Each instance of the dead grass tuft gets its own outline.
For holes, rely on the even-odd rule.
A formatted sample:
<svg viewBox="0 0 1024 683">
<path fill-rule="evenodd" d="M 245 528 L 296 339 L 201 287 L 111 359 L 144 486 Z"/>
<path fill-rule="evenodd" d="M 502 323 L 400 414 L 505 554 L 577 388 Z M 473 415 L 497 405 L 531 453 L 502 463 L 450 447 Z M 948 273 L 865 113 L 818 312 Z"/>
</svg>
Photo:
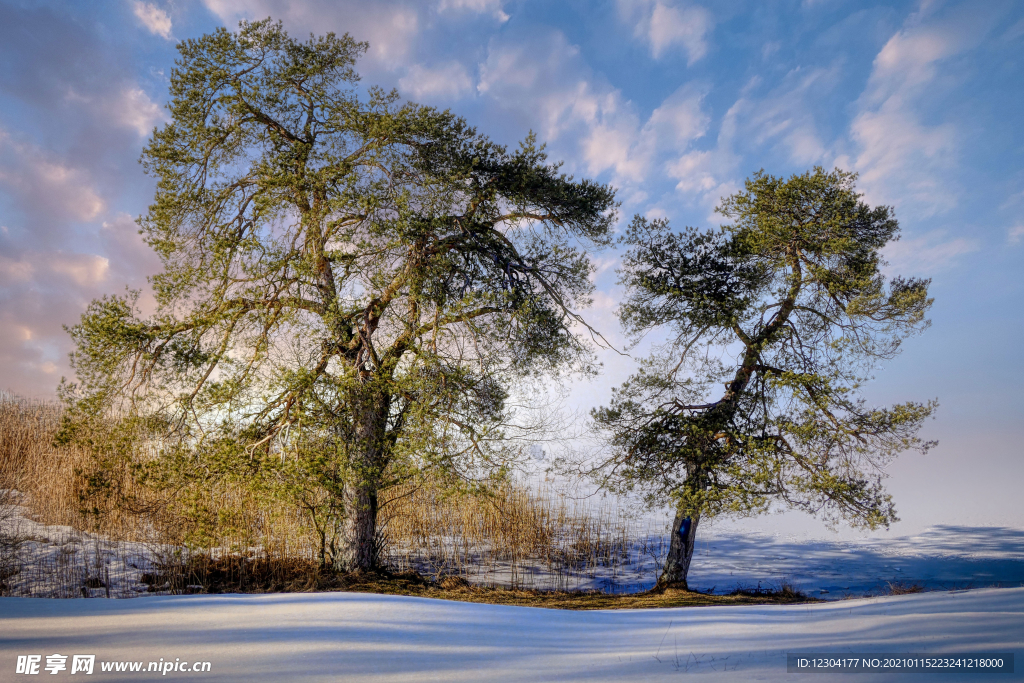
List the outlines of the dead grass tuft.
<svg viewBox="0 0 1024 683">
<path fill-rule="evenodd" d="M 901 581 L 896 581 L 894 582 L 887 582 L 886 594 L 894 596 L 912 594 L 924 592 L 924 586 L 920 584 Z"/>
<path fill-rule="evenodd" d="M 728 595 L 733 596 L 755 598 L 769 598 L 776 602 L 785 603 L 814 601 L 815 600 L 798 591 L 788 582 L 784 581 L 775 586 L 762 587 L 760 581 L 757 587 L 747 587 L 739 586 Z"/>
</svg>

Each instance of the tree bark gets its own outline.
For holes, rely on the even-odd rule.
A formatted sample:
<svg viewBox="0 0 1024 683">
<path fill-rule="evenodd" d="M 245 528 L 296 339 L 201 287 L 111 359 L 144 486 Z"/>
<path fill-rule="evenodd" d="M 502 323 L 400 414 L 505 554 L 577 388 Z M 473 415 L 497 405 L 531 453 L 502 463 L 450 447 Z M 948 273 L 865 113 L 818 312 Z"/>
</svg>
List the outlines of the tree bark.
<svg viewBox="0 0 1024 683">
<path fill-rule="evenodd" d="M 378 496 L 386 463 L 386 435 L 390 403 L 389 396 L 380 392 L 372 390 L 353 399 L 355 424 L 355 442 L 348 445 L 356 452 L 349 464 L 348 480 L 343 489 L 344 520 L 341 526 L 341 535 L 339 552 L 335 562 L 336 566 L 344 571 L 369 571 L 378 568 L 377 526 L 378 506 Z"/>
<path fill-rule="evenodd" d="M 369 571 L 375 569 L 378 563 L 376 538 L 378 503 L 378 493 L 376 485 L 372 483 L 368 485 L 363 482 L 353 482 L 346 485 L 344 491 L 345 518 L 342 524 L 340 544 L 336 565 L 344 571 Z"/>
<path fill-rule="evenodd" d="M 697 529 L 700 518 L 700 513 L 689 513 L 679 508 L 676 514 L 673 524 L 669 551 L 665 563 L 664 568 L 658 583 L 664 586 L 673 585 L 688 589 L 687 576 L 693 554 Z M 680 535 L 680 530 L 689 519 L 689 528 L 685 535 Z"/>
</svg>

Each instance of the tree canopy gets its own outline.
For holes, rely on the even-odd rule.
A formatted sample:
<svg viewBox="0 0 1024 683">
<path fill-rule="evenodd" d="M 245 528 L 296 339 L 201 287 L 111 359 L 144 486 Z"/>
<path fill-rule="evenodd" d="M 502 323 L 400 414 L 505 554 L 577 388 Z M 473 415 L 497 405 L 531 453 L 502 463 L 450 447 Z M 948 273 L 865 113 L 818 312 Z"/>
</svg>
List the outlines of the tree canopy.
<svg viewBox="0 0 1024 683">
<path fill-rule="evenodd" d="M 655 330 L 668 338 L 614 394 L 610 406 L 593 411 L 595 422 L 611 435 L 612 454 L 598 469 L 604 483 L 615 490 L 642 491 L 652 503 L 671 502 L 677 510 L 671 548 L 661 580 L 685 583 L 699 519 L 726 514 L 757 515 L 777 503 L 822 516 L 826 520 L 873 528 L 896 521 L 895 508 L 882 483 L 885 466 L 903 450 L 930 448 L 916 433 L 937 404 L 909 402 L 889 407 L 871 407 L 859 392 L 877 364 L 898 354 L 903 339 L 927 327 L 928 280 L 898 277 L 886 280 L 880 250 L 900 234 L 890 207 L 868 207 L 855 191 L 855 174 L 817 169 L 785 180 L 760 172 L 746 181 L 744 190 L 722 200 L 717 211 L 731 221 L 719 230 L 673 232 L 667 221 L 635 217 L 622 240 L 627 247 L 620 274 L 627 293 L 619 311 L 623 327 L 637 339 Z"/>
<path fill-rule="evenodd" d="M 591 290 L 588 250 L 607 245 L 616 205 L 610 187 L 564 175 L 531 136 L 513 151 L 491 141 L 450 112 L 402 102 L 397 94 L 370 87 L 360 96 L 354 64 L 367 46 L 346 35 L 295 40 L 268 19 L 182 42 L 170 86 L 170 122 L 155 131 L 141 158 L 144 169 L 158 180 L 155 200 L 138 224 L 165 267 L 152 281 L 157 309 L 144 316 L 136 292 L 96 300 L 70 332 L 77 347 L 71 359 L 79 381 L 72 391 L 80 414 L 150 415 L 165 427 L 159 438 L 164 456 L 200 464 L 203 475 L 272 476 L 306 491 L 311 484 L 322 493 L 341 527 L 341 546 L 329 561 L 348 570 L 375 565 L 378 494 L 391 485 L 426 472 L 458 478 L 492 471 L 502 465 L 502 426 L 509 422 L 509 389 L 517 379 L 548 373 L 592 370 L 592 354 L 573 330 Z"/>
</svg>

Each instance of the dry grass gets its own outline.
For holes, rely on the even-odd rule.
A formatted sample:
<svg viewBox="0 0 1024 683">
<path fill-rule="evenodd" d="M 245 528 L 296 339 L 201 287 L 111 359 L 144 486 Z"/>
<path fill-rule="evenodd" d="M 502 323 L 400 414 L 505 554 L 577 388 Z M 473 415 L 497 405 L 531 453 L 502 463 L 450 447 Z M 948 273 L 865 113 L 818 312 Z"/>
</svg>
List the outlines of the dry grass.
<svg viewBox="0 0 1024 683">
<path fill-rule="evenodd" d="M 53 445 L 61 419 L 61 408 L 55 403 L 27 401 L 8 394 L 0 394 L 0 497 L 0 504 L 9 516 L 11 503 L 27 505 L 33 519 L 47 525 L 63 525 L 103 535 L 113 541 L 130 541 L 164 545 L 186 545 L 196 551 L 248 552 L 257 547 L 268 557 L 311 556 L 315 538 L 298 509 L 267 500 L 241 486 L 218 484 L 189 490 L 159 491 L 140 484 L 127 462 L 104 473 L 103 487 L 95 487 L 96 471 L 91 454 L 80 448 Z M 139 461 L 148 455 L 134 454 Z"/>
<path fill-rule="evenodd" d="M 887 582 L 887 586 L 885 594 L 890 595 L 904 595 L 924 592 L 924 586 L 920 584 L 901 581 L 896 581 L 892 582 Z"/>
<path fill-rule="evenodd" d="M 27 401 L 0 393 L 0 595 L 7 594 L 11 581 L 25 570 L 20 551 L 26 540 L 17 523 L 17 505 L 25 501 L 28 490 L 36 482 L 55 483 L 58 478 L 52 472 L 61 466 L 52 467 L 59 455 L 51 448 L 46 436 L 54 433 L 59 422 L 60 413 L 53 404 Z M 68 500 L 67 491 L 59 491 L 58 499 Z"/>
<path fill-rule="evenodd" d="M 0 393 L 0 491 L 0 505 L 28 504 L 35 518 L 46 524 L 81 527 L 89 523 L 83 510 L 81 473 L 89 469 L 90 455 L 78 447 L 55 447 L 54 438 L 60 426 L 62 414 L 60 406 L 53 402 L 26 400 L 13 395 Z M 103 531 L 115 532 L 119 525 L 132 522 L 115 509 L 111 509 L 102 518 Z"/>
<path fill-rule="evenodd" d="M 273 575 L 274 585 L 289 588 L 308 584 L 313 572 L 307 572 L 314 539 L 303 526 L 300 511 L 268 503 L 239 487 L 223 487 L 169 494 L 140 485 L 129 468 L 114 469 L 103 496 L 89 495 L 95 468 L 91 455 L 81 448 L 54 446 L 62 412 L 56 403 L 29 401 L 7 394 L 0 394 L 0 595 L 10 594 L 15 583 L 21 588 L 19 594 L 60 597 L 100 594 L 110 596 L 107 563 L 154 568 L 142 577 L 151 590 L 183 592 L 196 581 L 195 572 L 216 582 L 230 576 L 239 591 L 253 587 L 242 562 L 235 563 L 243 570 L 225 573 L 221 557 L 245 552 L 248 561 L 255 554 L 265 565 L 283 568 Z M 137 590 L 122 585 L 114 597 L 132 596 Z M 37 535 L 33 521 L 47 526 L 45 538 Z M 27 506 L 31 521 L 26 523 L 16 505 Z M 179 550 L 184 545 L 193 550 L 189 563 Z M 306 575 L 296 580 L 296 568 Z"/>
<path fill-rule="evenodd" d="M 459 576 L 478 584 L 526 588 L 573 590 L 598 581 L 611 593 L 640 589 L 652 567 L 660 565 L 667 551 L 667 539 L 622 513 L 613 514 L 543 486 L 531 489 L 524 486 L 506 485 L 489 496 L 446 496 L 432 487 L 406 488 L 391 491 L 382 510 L 382 530 L 387 542 L 386 564 L 395 571 L 413 570 L 433 576 Z"/>
<path fill-rule="evenodd" d="M 19 491 L 26 492 L 26 488 L 37 483 L 42 484 L 44 479 L 49 479 L 46 483 L 53 484 L 54 472 L 61 469 L 61 464 L 55 463 L 54 459 L 63 456 L 51 447 L 52 437 L 59 425 L 60 411 L 54 404 L 28 401 L 0 393 L 0 505 L 13 505 L 19 501 Z M 67 491 L 61 491 L 57 498 L 68 500 Z"/>
</svg>

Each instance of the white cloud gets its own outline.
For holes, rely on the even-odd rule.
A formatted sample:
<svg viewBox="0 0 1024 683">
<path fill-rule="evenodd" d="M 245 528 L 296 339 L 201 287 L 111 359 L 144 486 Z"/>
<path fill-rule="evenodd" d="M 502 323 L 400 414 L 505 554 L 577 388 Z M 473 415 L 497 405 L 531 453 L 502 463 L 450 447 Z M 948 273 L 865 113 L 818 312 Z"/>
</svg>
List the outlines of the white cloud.
<svg viewBox="0 0 1024 683">
<path fill-rule="evenodd" d="M 486 61 L 480 67 L 479 93 L 501 106 L 519 113 L 527 127 L 538 129 L 545 141 L 559 141 L 572 148 L 571 156 L 582 160 L 586 172 L 591 175 L 612 173 L 612 184 L 624 190 L 625 195 L 642 201 L 646 194 L 638 191 L 637 185 L 645 181 L 653 165 L 662 157 L 680 153 L 706 132 L 710 119 L 703 107 L 704 90 L 689 83 L 680 87 L 644 120 L 635 105 L 588 67 L 581 57 L 578 48 L 569 44 L 563 33 L 551 31 L 547 34 L 492 42 Z"/>
<path fill-rule="evenodd" d="M 686 4 L 678 5 L 665 3 L 660 0 L 618 0 L 619 12 L 627 22 L 633 23 L 635 36 L 649 43 L 653 58 L 658 59 L 676 46 L 680 46 L 687 55 L 687 64 L 692 64 L 706 55 L 708 48 L 708 36 L 714 25 L 714 19 L 708 10 L 698 5 Z"/>
<path fill-rule="evenodd" d="M 925 84 L 936 76 L 936 62 L 954 54 L 961 48 L 963 41 L 960 36 L 942 29 L 920 29 L 898 32 L 888 41 L 875 58 L 869 84 L 869 98 L 874 101 L 880 101 L 907 88 Z"/>
<path fill-rule="evenodd" d="M 870 203 L 915 202 L 926 215 L 946 211 L 956 205 L 956 193 L 941 180 L 940 172 L 952 166 L 957 148 L 956 128 L 950 123 L 928 126 L 922 123 L 914 110 L 897 101 L 889 100 L 879 108 L 862 112 L 856 117 L 851 126 L 851 137 L 862 151 L 849 161 L 845 156 L 837 157 L 837 165 L 845 167 L 851 166 L 860 173 L 860 183 Z"/>
<path fill-rule="evenodd" d="M 38 284 L 44 282 L 52 283 L 54 275 L 67 277 L 78 287 L 92 287 L 107 280 L 111 271 L 109 258 L 91 254 L 73 254 L 58 252 L 31 251 L 23 253 L 16 259 L 0 256 L 0 284 L 10 286 L 19 283 Z"/>
<path fill-rule="evenodd" d="M 763 95 L 756 94 L 764 81 L 754 76 L 740 89 L 740 96 L 722 117 L 715 145 L 708 149 L 683 151 L 665 166 L 668 176 L 677 180 L 675 190 L 689 201 L 695 201 L 709 211 L 707 219 L 713 223 L 721 221 L 721 217 L 711 211 L 723 197 L 738 191 L 737 173 L 742 158 L 752 152 L 788 161 L 800 167 L 821 163 L 830 155 L 829 146 L 822 140 L 815 117 L 816 105 L 822 95 L 834 88 L 838 80 L 838 66 L 810 69 L 796 68 L 787 73 L 775 87 Z M 701 124 L 695 131 L 704 134 L 710 123 L 707 119 L 694 119 Z"/>
<path fill-rule="evenodd" d="M 417 64 L 409 68 L 404 76 L 399 80 L 398 86 L 401 93 L 416 99 L 437 97 L 447 99 L 458 99 L 473 89 L 473 82 L 465 66 L 458 62 L 453 61 L 433 68 Z"/>
<path fill-rule="evenodd" d="M 909 238 L 903 237 L 898 241 L 890 243 L 883 249 L 883 255 L 890 265 L 886 270 L 894 274 L 925 276 L 954 267 L 963 255 L 977 251 L 981 247 L 975 240 L 960 238 L 948 239 L 944 231 L 934 231 L 917 237 Z"/>
<path fill-rule="evenodd" d="M 592 174 L 617 166 L 624 168 L 628 165 L 628 151 L 639 128 L 639 119 L 630 104 L 623 100 L 620 92 L 594 73 L 581 58 L 577 47 L 570 44 L 561 32 L 552 30 L 524 36 L 508 36 L 491 42 L 485 62 L 480 65 L 479 93 L 502 108 L 518 114 L 524 128 L 536 129 L 545 141 L 584 141 L 585 160 Z"/>
<path fill-rule="evenodd" d="M 48 154 L 40 148 L 24 143 L 15 143 L 4 131 L 0 130 L 0 188 L 5 188 L 26 212 L 40 218 L 88 221 L 97 217 L 104 208 L 105 204 L 90 182 L 89 173 L 72 167 Z"/>
<path fill-rule="evenodd" d="M 652 13 L 649 34 L 653 56 L 657 59 L 670 48 L 677 44 L 681 44 L 688 55 L 688 65 L 704 57 L 707 51 L 706 36 L 713 24 L 710 13 L 702 7 L 688 7 L 678 8 L 656 3 Z"/>
<path fill-rule="evenodd" d="M 690 151 L 675 158 L 666 165 L 667 174 L 678 181 L 675 188 L 677 192 L 695 198 L 709 210 L 708 218 L 712 223 L 719 218 L 711 211 L 721 197 L 735 192 L 739 187 L 731 180 L 735 173 L 740 157 L 734 150 L 741 118 L 747 103 L 742 97 L 727 111 L 722 120 L 715 147 L 711 149 Z"/>
<path fill-rule="evenodd" d="M 662 103 L 652 114 L 644 129 L 660 143 L 670 145 L 676 148 L 683 148 L 693 141 L 705 136 L 711 119 L 703 107 L 705 91 L 689 84 L 681 87 L 666 99 Z"/>
<path fill-rule="evenodd" d="M 110 269 L 110 263 L 108 259 L 97 255 L 85 254 L 66 254 L 59 253 L 47 255 L 47 265 L 52 272 L 67 276 L 76 284 L 81 287 L 93 286 L 106 280 Z"/>
<path fill-rule="evenodd" d="M 738 157 L 727 148 L 720 146 L 714 150 L 690 152 L 669 163 L 666 167 L 669 176 L 678 180 L 676 187 L 676 192 L 694 197 L 708 210 L 707 221 L 711 223 L 720 222 L 721 218 L 711 210 L 717 205 L 722 197 L 735 193 L 740 188 L 732 179 L 735 173 Z"/>
<path fill-rule="evenodd" d="M 821 162 L 828 150 L 820 135 L 814 113 L 817 109 L 816 100 L 822 93 L 831 89 L 838 80 L 838 68 L 832 67 L 811 69 L 796 68 L 789 72 L 778 86 L 762 98 L 754 98 L 751 94 L 759 83 L 751 82 L 744 90 L 743 97 L 735 104 L 732 112 L 735 124 L 743 133 L 746 139 L 758 145 L 779 145 L 794 164 L 805 167 Z"/>
<path fill-rule="evenodd" d="M 826 151 L 820 139 L 813 128 L 807 127 L 796 127 L 784 138 L 791 151 L 791 158 L 797 163 L 804 166 L 809 166 L 821 160 Z"/>
<path fill-rule="evenodd" d="M 591 295 L 592 303 L 588 311 L 590 315 L 599 319 L 602 324 L 599 329 L 614 329 L 614 319 L 611 315 L 615 312 L 621 302 L 621 297 L 614 297 L 603 291 L 598 290 Z"/>
<path fill-rule="evenodd" d="M 36 233 L 28 231 L 11 231 L 12 239 L 5 240 L 0 258 L 0 297 L 6 304 L 0 308 L 0 371 L 4 385 L 18 391 L 51 391 L 54 387 L 47 375 L 52 373 L 70 375 L 66 359 L 71 342 L 61 325 L 76 322 L 91 299 L 118 289 L 125 284 L 143 289 L 140 305 L 145 315 L 156 310 L 152 292 L 145 287 L 144 275 L 158 271 L 158 262 L 151 248 L 144 244 L 133 221 L 125 214 L 119 214 L 108 222 L 104 222 L 98 236 L 93 225 L 77 232 L 83 251 L 74 252 L 40 243 Z M 61 247 L 68 245 L 70 233 L 65 232 Z"/>
<path fill-rule="evenodd" d="M 371 20 L 364 25 L 365 34 L 359 38 L 370 41 L 370 55 L 386 63 L 396 63 L 407 55 L 410 46 L 419 30 L 419 16 L 415 10 L 402 7 L 395 7 L 391 11 L 382 13 L 375 21 Z"/>
<path fill-rule="evenodd" d="M 527 37 L 510 37 L 492 41 L 485 61 L 479 66 L 480 76 L 477 90 L 503 107 L 523 113 L 528 127 L 539 127 L 544 140 L 555 140 L 566 130 L 582 123 L 593 124 L 602 115 L 604 106 L 615 104 L 614 91 L 607 83 L 591 84 L 592 73 L 580 57 L 578 47 L 569 44 L 562 32 L 552 31 L 536 32 Z"/>
<path fill-rule="evenodd" d="M 130 281 L 133 286 L 139 286 L 146 276 L 158 273 L 162 270 L 162 263 L 153 248 L 146 243 L 134 219 L 126 213 L 119 213 L 102 223 L 100 234 L 100 247 L 98 251 L 110 259 L 112 264 L 112 279 Z M 147 287 L 143 294 L 143 299 L 150 295 Z"/>
<path fill-rule="evenodd" d="M 167 120 L 167 117 L 159 105 L 152 101 L 145 92 L 137 88 L 129 88 L 122 91 L 119 98 L 111 104 L 112 112 L 118 122 L 125 126 L 133 129 L 142 137 L 148 136 L 157 124 Z"/>
<path fill-rule="evenodd" d="M 612 270 L 620 265 L 620 257 L 613 255 L 611 256 L 591 256 L 590 261 L 594 269 L 590 276 L 591 281 L 595 281 L 603 275 Z"/>
<path fill-rule="evenodd" d="M 582 159 L 588 173 L 595 174 L 611 169 L 618 174 L 637 179 L 642 165 L 630 155 L 639 127 L 639 118 L 631 106 L 621 98 L 621 93 L 593 72 L 581 57 L 577 46 L 570 44 L 562 32 L 550 30 L 523 36 L 508 35 L 492 41 L 485 62 L 480 65 L 479 94 L 507 111 L 514 112 L 524 128 L 536 129 L 544 141 L 555 144 L 569 158 Z"/>
<path fill-rule="evenodd" d="M 310 34 L 321 35 L 329 31 L 340 34 L 348 31 L 355 39 L 369 42 L 370 46 L 367 57 L 382 66 L 392 68 L 404 62 L 420 30 L 420 4 L 415 2 L 390 1 L 362 2 L 358 0 L 308 0 L 304 2 L 289 0 L 203 0 L 206 7 L 228 26 L 235 26 L 240 19 L 256 20 L 270 17 L 282 21 L 286 29 L 295 37 L 304 37 Z"/>
<path fill-rule="evenodd" d="M 438 12 L 453 11 L 464 11 L 473 12 L 481 14 L 490 14 L 503 23 L 510 18 L 508 14 L 504 12 L 503 5 L 503 0 L 441 0 L 438 6 Z"/>
<path fill-rule="evenodd" d="M 650 196 L 648 192 L 635 187 L 631 187 L 626 189 L 624 192 L 620 192 L 618 196 L 619 200 L 626 206 L 636 206 L 646 201 Z M 617 227 L 615 231 L 619 231 Z"/>
<path fill-rule="evenodd" d="M 581 142 L 582 151 L 590 174 L 596 175 L 610 169 L 620 178 L 636 182 L 642 181 L 647 170 L 649 158 L 648 150 L 636 150 L 636 138 L 637 118 L 628 114 L 622 117 L 609 117 L 609 122 L 595 125 Z"/>
<path fill-rule="evenodd" d="M 1024 239 L 1024 223 L 1013 227 L 1008 230 L 1007 238 L 1009 243 L 1013 245 L 1020 244 Z"/>
<path fill-rule="evenodd" d="M 711 191 L 719 184 L 713 171 L 714 164 L 711 151 L 694 151 L 683 155 L 678 159 L 670 163 L 667 168 L 671 177 L 675 178 L 679 181 L 676 186 L 679 191 L 687 193 L 705 193 Z"/>
<path fill-rule="evenodd" d="M 990 8 L 965 3 L 939 19 L 934 16 L 939 7 L 933 3 L 922 3 L 921 9 L 907 20 L 904 27 L 890 38 L 876 56 L 867 86 L 860 99 L 858 113 L 851 124 L 850 137 L 856 151 L 838 157 L 835 163 L 860 172 L 860 184 L 869 203 L 912 204 L 921 216 L 950 210 L 957 202 L 956 182 L 951 173 L 957 157 L 959 134 L 952 122 L 924 123 L 924 95 L 934 96 L 941 86 L 938 77 L 945 61 L 979 45 L 999 15 Z"/>
<path fill-rule="evenodd" d="M 149 31 L 166 39 L 171 39 L 171 33 L 172 23 L 170 18 L 166 12 L 152 4 L 143 2 L 136 0 L 133 5 L 134 14 Z"/>
<path fill-rule="evenodd" d="M 98 95 L 84 95 L 72 88 L 67 91 L 65 99 L 78 107 L 91 109 L 101 118 L 105 125 L 112 123 L 134 130 L 140 137 L 147 137 L 157 124 L 168 120 L 167 115 L 157 103 L 153 102 L 145 92 L 136 86 L 132 85 L 121 88 L 120 92 Z"/>
</svg>

